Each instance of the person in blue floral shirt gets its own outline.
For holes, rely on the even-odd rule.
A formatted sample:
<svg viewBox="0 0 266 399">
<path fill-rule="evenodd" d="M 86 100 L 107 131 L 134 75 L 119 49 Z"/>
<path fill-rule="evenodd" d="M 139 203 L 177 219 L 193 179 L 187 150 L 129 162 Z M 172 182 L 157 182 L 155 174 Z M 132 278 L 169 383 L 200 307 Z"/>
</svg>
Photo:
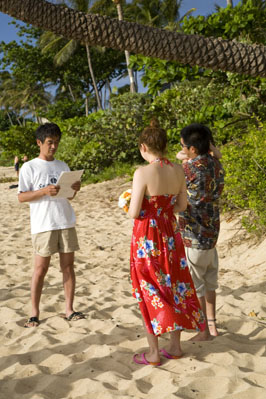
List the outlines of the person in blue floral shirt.
<svg viewBox="0 0 266 399">
<path fill-rule="evenodd" d="M 208 340 L 212 335 L 217 337 L 218 333 L 215 323 L 215 316 L 216 290 L 218 286 L 218 255 L 215 247 L 217 242 L 220 226 L 219 205 L 219 201 L 224 185 L 224 171 L 219 161 L 215 156 L 220 151 L 214 151 L 214 157 L 210 153 L 210 148 L 211 144 L 210 139 L 212 135 L 208 127 L 200 124 L 192 124 L 182 129 L 181 134 L 181 140 L 182 152 L 187 158 L 186 162 L 183 162 L 183 167 L 185 174 L 187 186 L 187 194 L 188 204 L 187 209 L 179 214 L 179 224 L 185 248 L 187 260 L 192 278 L 195 285 L 202 309 L 206 316 L 209 326 L 206 330 L 198 333 L 192 340 Z"/>
</svg>

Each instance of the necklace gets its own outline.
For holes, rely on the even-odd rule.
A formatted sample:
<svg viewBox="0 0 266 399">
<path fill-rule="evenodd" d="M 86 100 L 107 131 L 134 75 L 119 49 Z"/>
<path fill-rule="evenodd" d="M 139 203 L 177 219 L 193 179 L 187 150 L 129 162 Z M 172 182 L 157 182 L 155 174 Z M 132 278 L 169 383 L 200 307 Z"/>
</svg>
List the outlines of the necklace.
<svg viewBox="0 0 266 399">
<path fill-rule="evenodd" d="M 160 162 L 160 166 L 163 167 L 163 163 L 165 163 L 167 165 L 173 166 L 173 165 L 167 158 L 163 158 L 164 157 L 160 158 L 156 158 L 153 160 L 149 162 L 151 164 L 155 162 Z"/>
<path fill-rule="evenodd" d="M 153 160 L 149 162 L 151 164 L 155 162 L 160 162 L 164 159 L 162 158 L 157 158 L 153 159 Z"/>
</svg>

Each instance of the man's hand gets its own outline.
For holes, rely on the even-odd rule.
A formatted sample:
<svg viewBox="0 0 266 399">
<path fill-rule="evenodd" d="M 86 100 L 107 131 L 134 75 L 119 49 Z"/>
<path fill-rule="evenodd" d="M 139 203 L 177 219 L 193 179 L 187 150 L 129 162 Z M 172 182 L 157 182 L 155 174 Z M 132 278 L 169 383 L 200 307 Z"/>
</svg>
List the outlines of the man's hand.
<svg viewBox="0 0 266 399">
<path fill-rule="evenodd" d="M 81 186 L 81 182 L 80 181 L 76 181 L 78 182 L 73 183 L 71 187 L 74 191 L 74 195 L 70 198 L 67 199 L 70 200 L 74 199 L 75 195 L 76 195 L 77 191 L 79 191 Z"/>
<path fill-rule="evenodd" d="M 18 195 L 18 198 L 19 202 L 24 202 L 37 201 L 43 197 L 47 195 L 52 197 L 55 196 L 56 196 L 60 189 L 60 186 L 58 185 L 49 185 L 45 187 L 35 191 L 20 192 Z"/>
<path fill-rule="evenodd" d="M 81 184 L 81 183 L 82 182 L 78 181 L 74 183 L 73 183 L 71 187 L 75 192 L 76 190 L 76 192 L 80 190 Z"/>
<path fill-rule="evenodd" d="M 182 149 L 181 151 L 180 151 L 176 154 L 176 158 L 183 161 L 184 163 L 188 161 L 188 157 Z"/>
<path fill-rule="evenodd" d="M 56 185 L 47 185 L 49 186 L 45 187 L 45 194 L 49 196 L 56 196 L 60 189 L 60 186 Z"/>
</svg>

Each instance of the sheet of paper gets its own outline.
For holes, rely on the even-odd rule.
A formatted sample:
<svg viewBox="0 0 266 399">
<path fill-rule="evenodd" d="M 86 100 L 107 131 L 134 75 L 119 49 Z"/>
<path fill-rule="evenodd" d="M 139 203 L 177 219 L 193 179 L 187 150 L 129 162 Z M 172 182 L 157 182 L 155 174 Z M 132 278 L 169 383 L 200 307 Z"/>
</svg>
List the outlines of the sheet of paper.
<svg viewBox="0 0 266 399">
<path fill-rule="evenodd" d="M 61 172 L 61 173 L 58 180 L 56 184 L 60 186 L 60 189 L 58 193 L 54 198 L 69 198 L 73 197 L 75 191 L 71 188 L 72 184 L 76 182 L 81 180 L 81 177 L 84 171 L 85 170 L 77 170 L 75 171 L 67 171 Z"/>
</svg>

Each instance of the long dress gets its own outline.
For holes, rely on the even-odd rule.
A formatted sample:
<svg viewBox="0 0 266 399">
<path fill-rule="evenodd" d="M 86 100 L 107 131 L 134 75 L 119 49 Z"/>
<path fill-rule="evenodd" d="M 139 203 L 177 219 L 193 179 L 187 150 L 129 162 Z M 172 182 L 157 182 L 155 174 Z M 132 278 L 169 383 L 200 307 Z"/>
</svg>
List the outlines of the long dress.
<svg viewBox="0 0 266 399">
<path fill-rule="evenodd" d="M 139 217 L 134 222 L 131 245 L 130 265 L 133 295 L 137 299 L 148 332 L 157 335 L 176 330 L 191 329 L 199 331 L 205 330 L 205 319 L 199 303 L 187 264 L 184 248 L 173 209 L 177 195 L 159 195 L 157 196 L 144 196 Z"/>
</svg>

